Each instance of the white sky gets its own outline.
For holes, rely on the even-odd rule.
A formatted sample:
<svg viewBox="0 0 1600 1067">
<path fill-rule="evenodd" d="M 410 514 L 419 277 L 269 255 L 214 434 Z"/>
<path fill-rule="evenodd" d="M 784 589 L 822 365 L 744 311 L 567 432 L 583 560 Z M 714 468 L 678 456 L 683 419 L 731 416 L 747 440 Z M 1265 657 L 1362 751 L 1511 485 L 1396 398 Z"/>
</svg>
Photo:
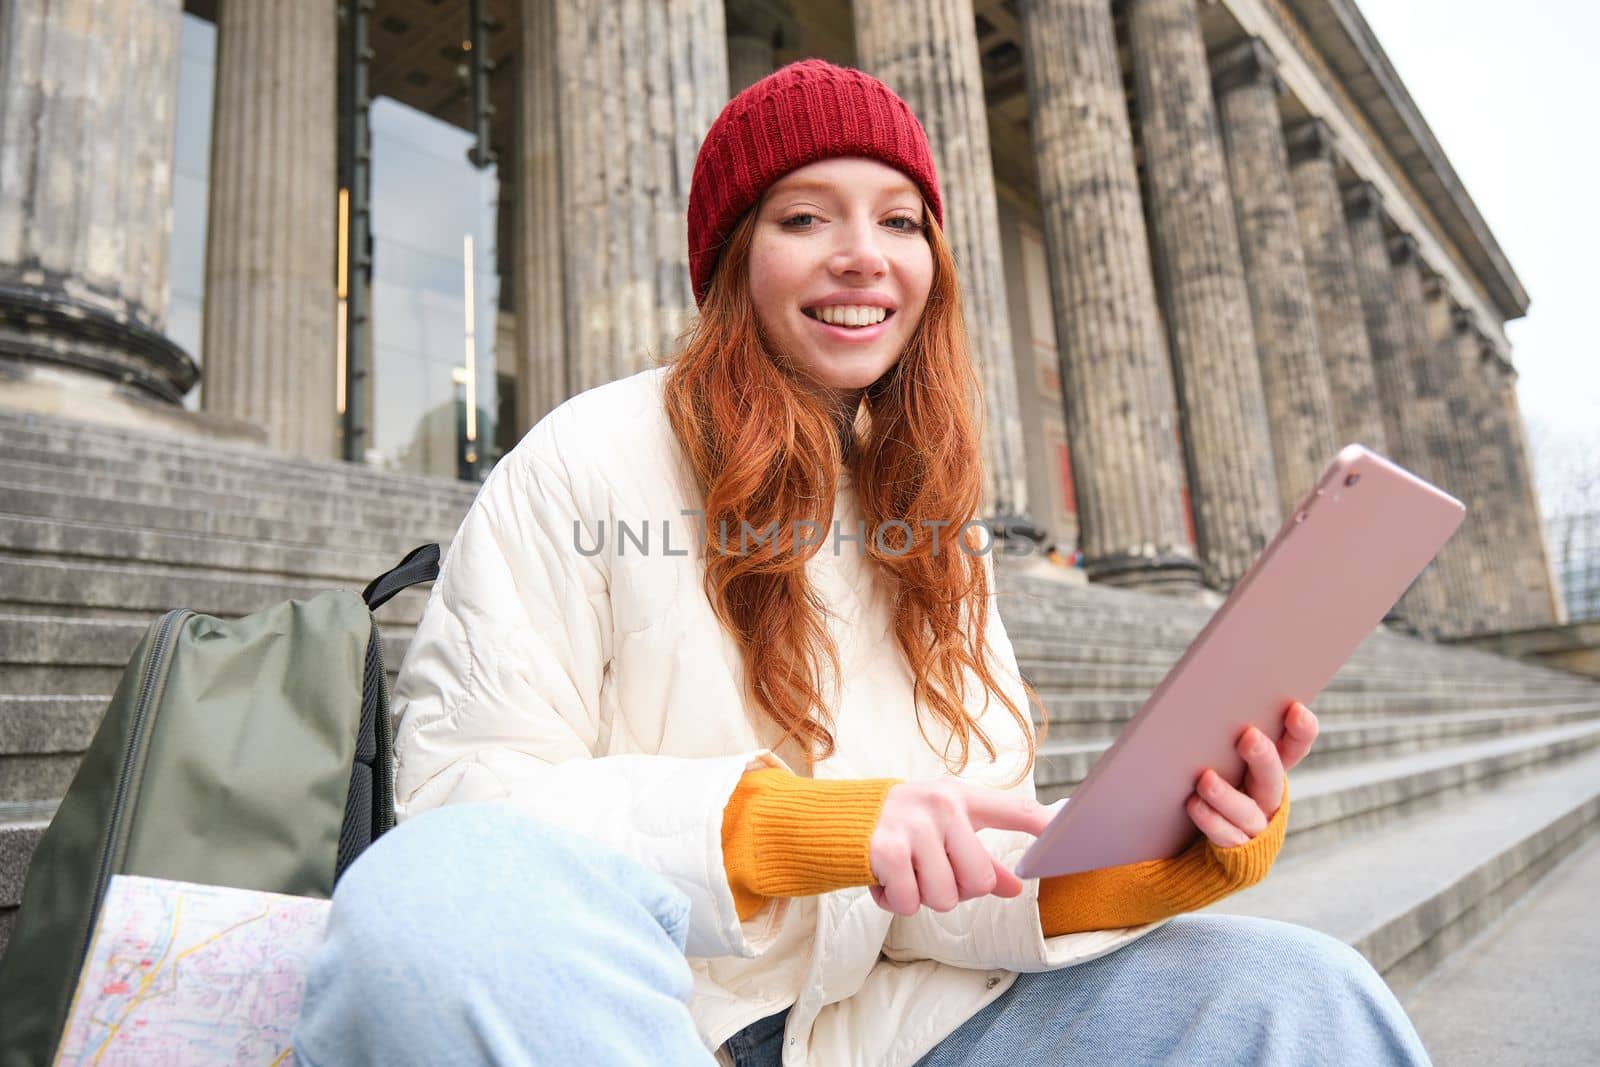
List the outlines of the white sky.
<svg viewBox="0 0 1600 1067">
<path fill-rule="evenodd" d="M 1553 482 L 1578 448 L 1600 457 L 1600 329 L 1600 125 L 1600 4 L 1585 0 L 1358 0 L 1359 6 L 1531 297 L 1529 314 L 1506 325 L 1519 375 L 1519 398 L 1543 484 Z M 1555 485 L 1541 484 L 1547 501 Z"/>
</svg>

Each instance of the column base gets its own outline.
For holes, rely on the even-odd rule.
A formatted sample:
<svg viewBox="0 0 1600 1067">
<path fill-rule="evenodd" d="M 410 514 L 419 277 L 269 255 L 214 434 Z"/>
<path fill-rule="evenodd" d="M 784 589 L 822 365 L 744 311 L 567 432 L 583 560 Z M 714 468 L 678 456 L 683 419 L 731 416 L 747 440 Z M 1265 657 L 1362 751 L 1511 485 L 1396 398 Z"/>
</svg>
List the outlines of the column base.
<svg viewBox="0 0 1600 1067">
<path fill-rule="evenodd" d="M 1189 554 L 1172 548 L 1156 549 L 1152 547 L 1148 552 L 1124 552 L 1085 560 L 1084 569 L 1090 581 L 1098 584 L 1161 594 L 1190 596 L 1205 590 L 1200 562 Z"/>
<path fill-rule="evenodd" d="M 1419 637 L 1423 636 L 1421 632 L 1406 614 L 1396 608 L 1389 611 L 1383 618 L 1380 624 L 1390 631 L 1408 636 Z"/>
<path fill-rule="evenodd" d="M 177 406 L 201 376 L 196 362 L 169 338 L 126 315 L 72 295 L 64 286 L 45 278 L 43 284 L 30 284 L 14 279 L 0 281 L 0 355 L 16 361 L 64 367 L 137 389 L 154 400 Z"/>
<path fill-rule="evenodd" d="M 1027 514 L 1006 513 L 986 517 L 983 521 L 990 532 L 996 572 L 1029 577 L 1040 577 L 1072 584 L 1084 584 L 1088 581 L 1082 569 L 1074 566 L 1055 546 L 1047 529 L 1039 525 Z"/>
<path fill-rule="evenodd" d="M 0 354 L 0 410 L 20 412 L 94 422 L 105 426 L 267 448 L 265 428 L 248 422 L 204 412 L 191 411 L 179 405 L 151 398 L 146 392 L 68 366 L 16 361 Z"/>
</svg>

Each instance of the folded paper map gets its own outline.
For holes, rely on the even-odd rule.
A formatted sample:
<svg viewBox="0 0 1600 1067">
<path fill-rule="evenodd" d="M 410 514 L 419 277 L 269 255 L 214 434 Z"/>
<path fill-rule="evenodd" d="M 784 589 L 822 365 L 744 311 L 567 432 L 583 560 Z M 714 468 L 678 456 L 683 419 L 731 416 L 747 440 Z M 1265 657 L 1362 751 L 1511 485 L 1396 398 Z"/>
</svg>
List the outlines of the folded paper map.
<svg viewBox="0 0 1600 1067">
<path fill-rule="evenodd" d="M 131 876 L 114 876 L 105 899 L 55 1063 L 162 1067 L 184 1065 L 277 1065 L 294 1063 L 289 1037 L 300 1008 L 309 961 L 321 938 L 330 904 L 325 900 Z"/>
</svg>

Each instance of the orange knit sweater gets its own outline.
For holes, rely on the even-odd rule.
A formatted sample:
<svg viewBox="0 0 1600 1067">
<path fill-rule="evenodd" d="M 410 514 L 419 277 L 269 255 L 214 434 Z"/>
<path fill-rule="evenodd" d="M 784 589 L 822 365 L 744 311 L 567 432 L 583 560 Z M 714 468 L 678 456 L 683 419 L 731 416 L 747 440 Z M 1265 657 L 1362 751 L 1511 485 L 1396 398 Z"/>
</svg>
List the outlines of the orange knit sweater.
<svg viewBox="0 0 1600 1067">
<path fill-rule="evenodd" d="M 812 895 L 850 887 L 874 885 L 868 849 L 885 796 L 897 779 L 815 780 L 774 768 L 746 772 L 725 809 L 722 830 L 725 868 L 741 920 L 752 918 L 771 897 Z M 1264 831 L 1245 844 L 1223 848 L 1203 837 L 1177 857 L 1041 879 L 1038 907 L 1045 935 L 1134 926 L 1200 908 L 1264 879 L 1281 847 L 1290 810 L 1286 784 L 1284 800 Z"/>
</svg>

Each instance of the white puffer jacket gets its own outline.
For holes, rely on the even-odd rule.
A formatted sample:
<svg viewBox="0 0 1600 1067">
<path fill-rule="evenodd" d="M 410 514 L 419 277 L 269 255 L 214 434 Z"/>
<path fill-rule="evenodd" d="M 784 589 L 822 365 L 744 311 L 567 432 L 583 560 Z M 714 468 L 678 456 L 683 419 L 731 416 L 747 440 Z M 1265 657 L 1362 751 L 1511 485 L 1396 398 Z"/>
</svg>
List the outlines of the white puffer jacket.
<svg viewBox="0 0 1600 1067">
<path fill-rule="evenodd" d="M 761 714 L 745 706 L 741 655 L 704 596 L 697 544 L 701 498 L 662 406 L 665 371 L 657 368 L 578 395 L 544 418 L 492 472 L 456 536 L 399 673 L 396 800 L 403 818 L 448 802 L 501 801 L 624 852 L 681 887 L 693 904 L 687 947 L 696 983 L 690 1010 L 710 1050 L 748 1024 L 789 1005 L 784 1064 L 908 1065 L 1009 987 L 1015 972 L 1057 968 L 1107 953 L 1158 924 L 1045 938 L 1038 919 L 1034 881 L 1020 898 L 971 900 L 950 912 L 900 918 L 878 908 L 865 888 L 775 902 L 741 924 L 724 871 L 720 834 L 723 810 L 742 774 L 759 766 L 804 766 Z M 948 772 L 917 728 L 910 669 L 891 636 L 887 604 L 855 539 L 861 517 L 847 480 L 835 505 L 836 526 L 808 566 L 808 577 L 828 604 L 842 675 L 835 683 L 836 755 L 816 767 L 818 777 L 931 779 Z M 1003 757 L 990 764 L 980 748 L 962 777 L 997 787 L 1016 775 L 1027 751 L 1018 726 L 972 679 L 973 708 Z M 986 633 L 1011 698 L 1025 708 L 1011 644 L 991 603 Z M 1016 832 L 982 831 L 992 853 L 1013 865 L 1032 838 Z M 1033 795 L 1030 778 L 1014 789 Z"/>
</svg>

